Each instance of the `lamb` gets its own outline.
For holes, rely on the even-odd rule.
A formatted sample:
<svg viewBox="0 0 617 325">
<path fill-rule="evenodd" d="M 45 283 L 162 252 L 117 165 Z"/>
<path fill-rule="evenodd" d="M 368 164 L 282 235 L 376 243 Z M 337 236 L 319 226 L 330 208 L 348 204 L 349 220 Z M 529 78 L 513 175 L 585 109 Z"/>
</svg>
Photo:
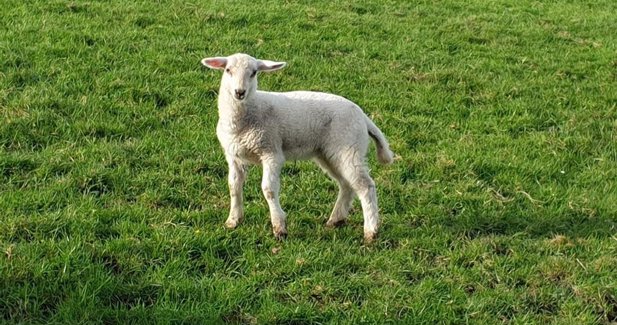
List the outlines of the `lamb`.
<svg viewBox="0 0 617 325">
<path fill-rule="evenodd" d="M 269 208 L 273 232 L 277 240 L 287 237 L 286 216 L 279 203 L 280 173 L 285 160 L 312 159 L 338 184 L 339 190 L 337 199 L 326 225 L 332 227 L 344 225 L 355 194 L 360 198 L 364 219 L 364 240 L 369 243 L 375 239 L 380 225 L 375 184 L 369 175 L 365 160 L 370 136 L 376 143 L 378 161 L 383 164 L 393 163 L 393 154 L 384 135 L 358 105 L 340 96 L 326 93 L 305 91 L 281 92 L 269 92 L 257 90 L 257 73 L 275 71 L 284 67 L 287 63 L 256 59 L 246 54 L 239 53 L 226 57 L 216 57 L 206 58 L 201 61 L 207 68 L 224 70 L 218 96 L 218 110 L 219 118 L 216 130 L 217 136 L 224 151 L 229 170 L 228 181 L 231 199 L 230 212 L 224 226 L 233 230 L 243 219 L 242 187 L 247 176 L 247 164 L 260 164 L 263 168 L 261 187 Z"/>
</svg>

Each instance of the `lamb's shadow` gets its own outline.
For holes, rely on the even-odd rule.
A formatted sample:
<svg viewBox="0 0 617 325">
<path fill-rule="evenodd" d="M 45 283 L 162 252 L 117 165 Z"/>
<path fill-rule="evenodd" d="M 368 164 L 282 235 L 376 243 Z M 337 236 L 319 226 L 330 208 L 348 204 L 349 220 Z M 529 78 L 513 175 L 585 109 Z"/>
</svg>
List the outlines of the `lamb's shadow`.
<svg viewBox="0 0 617 325">
<path fill-rule="evenodd" d="M 605 211 L 586 209 L 574 209 L 570 207 L 561 207 L 557 210 L 546 214 L 547 209 L 522 209 L 517 213 L 494 213 L 483 211 L 481 207 L 476 207 L 459 214 L 456 210 L 443 209 L 442 215 L 408 216 L 399 217 L 385 222 L 380 232 L 383 234 L 383 238 L 396 241 L 406 238 L 413 231 L 423 228 L 445 231 L 455 237 L 471 239 L 490 236 L 510 236 L 519 235 L 531 238 L 552 238 L 557 235 L 562 235 L 571 238 L 605 238 L 614 236 L 617 229 L 617 216 Z"/>
<path fill-rule="evenodd" d="M 460 217 L 450 216 L 442 220 L 442 227 L 454 234 L 462 235 L 468 238 L 496 235 L 510 236 L 520 234 L 535 238 L 550 237 L 557 235 L 562 235 L 575 238 L 580 237 L 608 237 L 613 236 L 617 227 L 617 217 L 606 215 L 594 215 L 581 212 L 572 211 L 550 216 L 526 215 L 513 217 L 500 215 L 496 216 L 483 215 Z"/>
</svg>

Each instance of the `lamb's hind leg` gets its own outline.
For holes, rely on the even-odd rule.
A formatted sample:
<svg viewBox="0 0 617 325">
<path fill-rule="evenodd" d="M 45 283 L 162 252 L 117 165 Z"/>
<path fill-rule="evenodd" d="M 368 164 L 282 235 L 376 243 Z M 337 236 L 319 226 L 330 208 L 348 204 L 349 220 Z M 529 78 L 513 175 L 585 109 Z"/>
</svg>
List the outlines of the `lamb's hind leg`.
<svg viewBox="0 0 617 325">
<path fill-rule="evenodd" d="M 329 227 L 337 227 L 345 224 L 354 196 L 353 190 L 347 181 L 342 177 L 338 171 L 336 171 L 328 161 L 322 158 L 315 158 L 316 163 L 336 182 L 339 188 L 338 196 L 334 207 L 326 224 Z"/>
<path fill-rule="evenodd" d="M 366 242 L 370 243 L 376 238 L 380 221 L 379 222 L 377 199 L 375 183 L 369 175 L 368 171 L 363 161 L 356 161 L 348 165 L 342 170 L 343 176 L 350 184 L 353 189 L 358 196 L 361 202 L 364 218 L 364 238 Z"/>
</svg>

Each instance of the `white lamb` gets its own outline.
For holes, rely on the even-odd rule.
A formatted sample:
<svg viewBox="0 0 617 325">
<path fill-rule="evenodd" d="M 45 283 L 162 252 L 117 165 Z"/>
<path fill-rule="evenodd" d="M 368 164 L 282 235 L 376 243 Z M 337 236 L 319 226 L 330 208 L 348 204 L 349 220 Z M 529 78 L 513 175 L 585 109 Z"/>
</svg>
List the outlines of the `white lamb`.
<svg viewBox="0 0 617 325">
<path fill-rule="evenodd" d="M 217 127 L 217 136 L 224 150 L 229 169 L 228 179 L 231 198 L 230 214 L 225 224 L 227 228 L 235 228 L 243 218 L 242 187 L 246 177 L 247 164 L 261 164 L 263 168 L 262 189 L 269 207 L 274 234 L 279 240 L 287 235 L 286 216 L 279 203 L 280 173 L 285 160 L 312 159 L 339 185 L 339 191 L 337 200 L 326 226 L 336 226 L 344 224 L 355 194 L 360 198 L 364 217 L 364 240 L 370 242 L 376 237 L 379 225 L 377 198 L 374 182 L 369 175 L 365 161 L 370 135 L 376 143 L 378 160 L 385 165 L 393 162 L 393 155 L 383 134 L 355 103 L 336 95 L 318 92 L 300 91 L 280 93 L 257 90 L 257 71 L 269 72 L 283 68 L 287 63 L 255 59 L 247 54 L 235 54 L 228 57 L 205 58 L 200 62 L 208 68 L 224 70 L 219 92 L 218 101 L 219 120 Z"/>
</svg>

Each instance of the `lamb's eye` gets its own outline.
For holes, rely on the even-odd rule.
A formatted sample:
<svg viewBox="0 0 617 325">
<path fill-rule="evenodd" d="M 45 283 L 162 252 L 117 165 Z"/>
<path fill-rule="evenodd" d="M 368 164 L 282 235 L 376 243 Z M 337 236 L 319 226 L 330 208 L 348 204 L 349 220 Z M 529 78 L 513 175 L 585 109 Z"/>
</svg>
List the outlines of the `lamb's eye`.
<svg viewBox="0 0 617 325">
<path fill-rule="evenodd" d="M 253 71 L 251 75 L 251 78 L 255 77 L 257 72 L 258 71 Z"/>
<path fill-rule="evenodd" d="M 228 68 L 227 67 L 225 71 L 230 74 L 231 74 L 231 70 Z"/>
</svg>

